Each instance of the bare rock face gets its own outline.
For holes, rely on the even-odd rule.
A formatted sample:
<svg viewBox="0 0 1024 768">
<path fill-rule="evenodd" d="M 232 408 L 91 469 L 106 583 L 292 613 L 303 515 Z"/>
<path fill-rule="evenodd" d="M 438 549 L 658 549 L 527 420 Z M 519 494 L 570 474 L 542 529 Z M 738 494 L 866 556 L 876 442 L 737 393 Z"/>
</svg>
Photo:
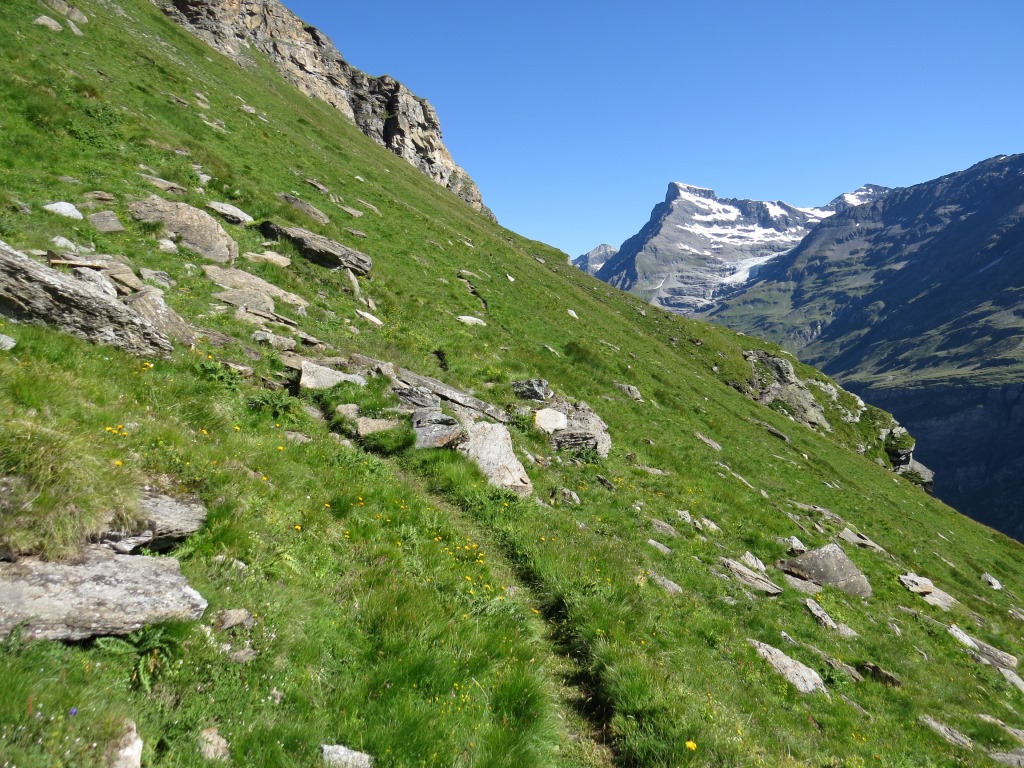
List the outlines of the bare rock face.
<svg viewBox="0 0 1024 768">
<path fill-rule="evenodd" d="M 66 564 L 27 559 L 14 563 L 0 563 L 0 594 L 5 595 L 0 607 L 0 636 L 6 636 L 23 621 L 28 621 L 23 630 L 26 637 L 56 640 L 79 640 L 94 636 L 124 635 L 156 622 L 200 619 L 207 606 L 207 601 L 189 585 L 181 574 L 177 560 L 167 557 L 128 556 L 116 555 L 105 546 L 87 547 L 81 563 Z"/>
<path fill-rule="evenodd" d="M 529 496 L 534 488 L 521 462 L 515 454 L 508 428 L 502 424 L 494 424 L 479 422 L 468 428 L 468 440 L 457 448 L 477 464 L 492 484 L 509 489 L 521 496 Z"/>
<path fill-rule="evenodd" d="M 163 223 L 167 230 L 178 234 L 180 244 L 198 253 L 209 260 L 222 263 L 234 260 L 238 254 L 238 245 L 210 214 L 184 203 L 171 202 L 154 195 L 146 199 L 129 205 L 129 209 L 133 217 L 138 221 Z"/>
<path fill-rule="evenodd" d="M 244 65 L 251 61 L 246 49 L 254 48 L 266 56 L 283 77 L 309 96 L 323 100 L 337 109 L 369 137 L 396 154 L 491 218 L 493 214 L 485 207 L 478 186 L 454 161 L 443 141 L 437 113 L 429 102 L 418 97 L 402 84 L 388 76 L 372 77 L 351 66 L 322 32 L 306 24 L 276 0 L 152 0 L 170 17 L 215 49 Z"/>
<path fill-rule="evenodd" d="M 110 345 L 139 356 L 163 357 L 171 353 L 171 344 L 167 337 L 139 314 L 94 286 L 36 262 L 0 241 L 0 313 L 18 321 L 53 326 L 87 341 Z"/>
</svg>

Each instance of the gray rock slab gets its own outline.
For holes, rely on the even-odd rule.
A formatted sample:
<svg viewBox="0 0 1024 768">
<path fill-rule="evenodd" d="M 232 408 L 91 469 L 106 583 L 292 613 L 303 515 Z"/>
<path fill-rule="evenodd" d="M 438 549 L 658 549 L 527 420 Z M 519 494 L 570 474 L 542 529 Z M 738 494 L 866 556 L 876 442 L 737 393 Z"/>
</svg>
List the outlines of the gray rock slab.
<svg viewBox="0 0 1024 768">
<path fill-rule="evenodd" d="M 474 461 L 492 484 L 511 490 L 519 496 L 529 496 L 532 492 L 533 486 L 521 462 L 514 452 L 510 433 L 504 424 L 494 424 L 479 422 L 467 428 L 468 439 L 459 446 L 458 450 Z"/>
<path fill-rule="evenodd" d="M 665 555 L 669 555 L 673 551 L 669 547 L 654 539 L 648 539 L 647 542 L 653 548 Z"/>
<path fill-rule="evenodd" d="M 909 572 L 899 576 L 900 583 L 912 592 L 919 595 L 927 602 L 946 611 L 950 611 L 957 602 L 955 598 L 935 586 L 930 579 Z"/>
<path fill-rule="evenodd" d="M 266 294 L 256 290 L 232 289 L 226 291 L 215 293 L 213 297 L 225 303 L 245 310 L 254 314 L 263 316 L 267 319 L 273 319 L 276 315 L 276 308 L 273 298 Z"/>
<path fill-rule="evenodd" d="M 1018 659 L 1014 656 L 967 634 L 954 623 L 947 628 L 948 633 L 964 646 L 976 651 L 985 662 L 999 668 L 1016 669 L 1018 665 Z"/>
<path fill-rule="evenodd" d="M 43 15 L 36 18 L 33 22 L 34 25 L 40 26 L 55 32 L 60 32 L 64 29 L 61 24 L 52 18 L 44 15 Z"/>
<path fill-rule="evenodd" d="M 872 593 L 872 588 L 864 575 L 837 544 L 831 543 L 826 546 L 778 563 L 779 568 L 788 574 L 822 585 L 834 586 L 850 594 L 861 597 L 869 597 Z"/>
<path fill-rule="evenodd" d="M 157 283 L 159 287 L 168 290 L 174 287 L 176 283 L 165 271 L 159 270 L 153 270 L 146 268 L 141 268 L 139 274 L 142 280 L 146 280 Z"/>
<path fill-rule="evenodd" d="M 243 258 L 258 263 L 269 263 L 284 268 L 291 266 L 291 259 L 288 257 L 273 251 L 264 251 L 260 253 L 249 252 L 243 253 Z"/>
<path fill-rule="evenodd" d="M 68 218 L 81 221 L 84 217 L 74 204 L 64 201 L 60 201 L 44 205 L 43 210 Z"/>
<path fill-rule="evenodd" d="M 331 768 L 372 768 L 374 759 L 370 755 L 350 749 L 341 745 L 326 745 L 321 745 L 323 763 Z"/>
<path fill-rule="evenodd" d="M 365 417 L 358 417 L 356 420 L 356 432 L 359 437 L 365 437 L 372 434 L 397 428 L 401 426 L 402 422 L 396 420 Z"/>
<path fill-rule="evenodd" d="M 793 659 L 777 648 L 752 639 L 747 640 L 755 648 L 758 654 L 768 662 L 771 667 L 795 687 L 801 693 L 825 692 L 826 690 L 823 680 L 815 670 Z"/>
<path fill-rule="evenodd" d="M 205 760 L 213 762 L 224 762 L 229 760 L 230 756 L 230 747 L 228 741 L 222 737 L 216 727 L 211 727 L 203 730 L 199 736 L 199 748 L 201 756 Z"/>
<path fill-rule="evenodd" d="M 697 431 L 695 431 L 694 434 L 699 440 L 707 445 L 717 452 L 721 451 L 722 447 L 719 443 Z"/>
<path fill-rule="evenodd" d="M 266 330 L 257 330 L 251 336 L 252 340 L 258 343 L 266 344 L 276 349 L 290 351 L 295 349 L 297 342 L 291 338 L 278 335 Z"/>
<path fill-rule="evenodd" d="M 187 195 L 188 191 L 186 188 L 174 182 L 144 173 L 137 174 L 153 186 L 162 191 L 171 194 L 182 196 Z"/>
<path fill-rule="evenodd" d="M 254 291 L 262 293 L 297 307 L 308 307 L 308 302 L 302 297 L 282 289 L 270 282 L 240 269 L 220 267 L 216 265 L 204 265 L 203 269 L 209 279 L 221 286 L 229 289 Z"/>
<path fill-rule="evenodd" d="M 1024 767 L 1024 749 L 1018 749 L 1007 752 L 990 752 L 989 757 L 993 760 L 1001 765 L 1009 766 L 1019 768 Z"/>
<path fill-rule="evenodd" d="M 781 594 L 783 590 L 771 581 L 764 575 L 752 570 L 741 563 L 730 558 L 720 557 L 719 560 L 730 572 L 740 582 L 769 596 L 775 596 Z"/>
<path fill-rule="evenodd" d="M 215 625 L 218 630 L 225 631 L 238 628 L 249 629 L 255 625 L 255 619 L 249 610 L 242 608 L 236 609 L 226 609 L 219 612 L 216 620 Z"/>
<path fill-rule="evenodd" d="M 360 276 L 368 274 L 372 267 L 372 260 L 365 254 L 303 228 L 282 226 L 267 220 L 260 225 L 260 231 L 264 236 L 277 240 L 285 240 L 292 243 L 303 257 L 322 266 L 333 268 L 347 268 Z"/>
<path fill-rule="evenodd" d="M 17 344 L 16 340 L 10 337 L 0 333 L 0 351 L 8 351 L 14 348 Z"/>
<path fill-rule="evenodd" d="M 366 380 L 357 374 L 350 374 L 313 363 L 304 359 L 301 364 L 301 375 L 299 383 L 300 389 L 328 389 L 343 382 L 355 383 L 359 386 L 366 386 Z"/>
<path fill-rule="evenodd" d="M 678 584 L 654 572 L 649 572 L 650 579 L 670 595 L 682 594 L 683 590 Z"/>
<path fill-rule="evenodd" d="M 7 636 L 20 622 L 27 622 L 23 631 L 25 637 L 55 640 L 79 640 L 95 636 L 128 634 L 146 625 L 159 622 L 200 619 L 208 602 L 189 585 L 181 574 L 178 562 L 174 558 L 118 555 L 104 546 L 89 546 L 77 564 L 55 563 L 26 558 L 16 563 L 0 563 L 0 594 L 5 595 L 0 607 L 0 636 Z"/>
<path fill-rule="evenodd" d="M 278 193 L 276 197 L 287 204 L 304 214 L 314 221 L 321 225 L 326 225 L 330 223 L 330 219 L 325 213 L 309 203 L 293 195 L 285 193 Z"/>
<path fill-rule="evenodd" d="M 116 233 L 124 231 L 124 227 L 117 216 L 113 211 L 102 211 L 90 215 L 88 218 L 89 223 L 98 231 L 102 233 Z"/>
<path fill-rule="evenodd" d="M 842 532 L 839 534 L 839 538 L 847 542 L 863 548 L 871 549 L 880 553 L 887 553 L 884 549 L 868 537 L 861 533 L 855 532 L 848 528 L 844 528 Z"/>
<path fill-rule="evenodd" d="M 487 323 L 483 320 L 473 316 L 461 315 L 456 318 L 465 325 L 486 327 Z"/>
<path fill-rule="evenodd" d="M 1003 586 L 1001 582 L 989 573 L 982 573 L 981 579 L 989 586 L 993 589 L 998 591 L 1003 589 Z"/>
<path fill-rule="evenodd" d="M 205 507 L 195 499 L 178 499 L 162 494 L 149 492 L 141 494 L 140 509 L 143 516 L 143 525 L 128 531 L 107 531 L 99 537 L 100 543 L 120 554 L 129 554 L 142 547 L 158 551 L 167 549 L 198 531 L 206 522 L 208 513 Z"/>
<path fill-rule="evenodd" d="M 615 382 L 615 386 L 628 397 L 638 402 L 644 402 L 640 391 L 636 386 L 623 383 Z"/>
<path fill-rule="evenodd" d="M 766 566 L 759 558 L 749 551 L 745 551 L 741 557 L 740 562 L 752 570 L 762 573 L 762 574 L 766 572 Z"/>
<path fill-rule="evenodd" d="M 973 749 L 973 741 L 949 726 L 942 723 L 927 715 L 923 715 L 918 718 L 918 721 L 925 725 L 935 732 L 952 745 L 970 750 Z"/>
<path fill-rule="evenodd" d="M 123 303 L 135 311 L 161 333 L 181 344 L 192 345 L 197 339 L 197 334 L 192 326 L 166 304 L 163 293 L 160 289 L 150 286 L 144 286 L 141 290 L 125 298 Z"/>
<path fill-rule="evenodd" d="M 22 322 L 50 325 L 90 342 L 110 345 L 139 356 L 166 356 L 172 349 L 169 339 L 138 313 L 94 287 L 33 260 L 0 241 L 0 313 Z"/>
<path fill-rule="evenodd" d="M 207 208 L 211 209 L 229 223 L 242 226 L 246 226 L 254 222 L 254 218 L 239 208 L 230 204 L 216 201 L 207 202 Z"/>
<path fill-rule="evenodd" d="M 678 537 L 678 532 L 676 528 L 668 523 L 659 519 L 651 518 L 651 524 L 655 531 L 663 535 L 671 537 Z"/>
<path fill-rule="evenodd" d="M 416 437 L 415 448 L 431 448 L 454 447 L 465 437 L 465 433 L 458 420 L 442 412 L 438 409 L 421 409 L 414 412 L 412 416 L 412 426 Z"/>
<path fill-rule="evenodd" d="M 822 587 L 810 581 L 793 576 L 787 573 L 784 574 L 787 585 L 801 592 L 813 595 L 822 592 Z"/>
<path fill-rule="evenodd" d="M 550 408 L 544 408 L 535 412 L 534 417 L 534 421 L 537 428 L 549 434 L 566 429 L 568 425 L 568 420 L 565 414 Z"/>
<path fill-rule="evenodd" d="M 1024 693 L 1024 682 L 1018 674 L 1011 669 L 1004 667 L 998 667 L 999 671 L 1008 682 L 1015 687 L 1022 693 Z"/>
<path fill-rule="evenodd" d="M 562 487 L 553 492 L 553 496 L 558 503 L 576 506 L 581 505 L 581 499 L 577 493 L 567 488 Z"/>
<path fill-rule="evenodd" d="M 223 263 L 233 261 L 238 255 L 238 245 L 211 215 L 186 203 L 172 202 L 154 195 L 144 200 L 129 204 L 129 211 L 136 220 L 149 223 L 162 223 L 167 230 L 177 235 L 179 244 L 199 254 L 210 261 Z"/>
</svg>

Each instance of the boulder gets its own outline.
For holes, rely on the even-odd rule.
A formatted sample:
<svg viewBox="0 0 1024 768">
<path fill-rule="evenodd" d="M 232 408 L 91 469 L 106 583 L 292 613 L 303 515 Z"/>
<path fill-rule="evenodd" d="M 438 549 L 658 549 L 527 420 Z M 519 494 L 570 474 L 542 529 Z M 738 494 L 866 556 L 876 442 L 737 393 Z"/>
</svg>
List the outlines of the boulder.
<svg viewBox="0 0 1024 768">
<path fill-rule="evenodd" d="M 246 226 L 253 223 L 254 219 L 248 214 L 235 206 L 222 202 L 212 201 L 207 203 L 207 207 L 220 215 L 223 219 L 229 223 L 242 226 Z"/>
<path fill-rule="evenodd" d="M 124 227 L 115 213 L 111 211 L 102 211 L 90 215 L 88 218 L 89 223 L 98 231 L 105 234 L 123 232 Z"/>
<path fill-rule="evenodd" d="M 767 405 L 777 400 L 784 404 L 786 410 L 792 419 L 809 426 L 831 431 L 831 427 L 824 415 L 824 409 L 816 400 L 804 381 L 797 376 L 792 362 L 763 350 L 750 350 L 744 352 L 744 356 L 752 365 L 758 390 L 754 399 L 763 405 Z"/>
<path fill-rule="evenodd" d="M 1011 669 L 1004 667 L 997 667 L 999 671 L 1005 679 L 1022 693 L 1024 693 L 1024 682 L 1018 674 Z"/>
<path fill-rule="evenodd" d="M 612 444 L 611 438 L 607 430 L 607 424 L 584 402 L 573 404 L 562 402 L 555 407 L 567 416 L 567 427 L 554 433 L 551 440 L 552 446 L 557 450 L 593 450 L 602 458 L 607 458 Z"/>
<path fill-rule="evenodd" d="M 87 341 L 113 346 L 135 355 L 161 357 L 168 355 L 172 349 L 169 339 L 138 313 L 94 287 L 33 260 L 0 241 L 0 313 L 20 322 L 51 325 Z"/>
<path fill-rule="evenodd" d="M 238 255 L 238 245 L 214 218 L 207 213 L 185 203 L 171 202 L 154 195 L 144 200 L 131 203 L 128 207 L 133 217 L 138 221 L 150 223 L 162 223 L 168 232 L 176 233 L 179 244 L 199 254 L 208 260 L 221 263 L 233 261 Z"/>
<path fill-rule="evenodd" d="M 549 434 L 566 429 L 568 425 L 568 420 L 566 415 L 553 409 L 546 408 L 535 411 L 534 420 L 537 428 Z"/>
<path fill-rule="evenodd" d="M 372 260 L 361 252 L 302 228 L 281 226 L 271 221 L 265 221 L 260 226 L 260 231 L 264 236 L 277 240 L 286 240 L 292 243 L 303 257 L 322 266 L 333 268 L 346 268 L 360 276 L 368 274 L 372 267 Z"/>
<path fill-rule="evenodd" d="M 623 383 L 616 382 L 615 387 L 617 388 L 630 398 L 638 402 L 643 402 L 643 399 L 639 389 L 636 386 Z"/>
<path fill-rule="evenodd" d="M 412 426 L 416 437 L 415 448 L 432 448 L 453 447 L 464 438 L 465 434 L 458 420 L 444 413 L 438 409 L 419 409 L 412 414 Z"/>
<path fill-rule="evenodd" d="M 581 500 L 577 493 L 567 488 L 562 487 L 552 492 L 552 498 L 557 503 L 577 506 L 581 504 Z"/>
<path fill-rule="evenodd" d="M 864 575 L 837 544 L 833 543 L 826 546 L 778 563 L 777 567 L 789 574 L 822 585 L 834 586 L 854 596 L 869 597 L 872 593 L 872 588 Z"/>
<path fill-rule="evenodd" d="M 468 438 L 458 449 L 476 463 L 492 484 L 509 489 L 521 496 L 529 496 L 534 488 L 521 462 L 515 454 L 508 428 L 502 424 L 494 424 L 479 422 L 468 428 Z"/>
<path fill-rule="evenodd" d="M 1000 581 L 990 574 L 988 573 L 982 573 L 981 579 L 990 587 L 995 590 L 1002 590 L 1003 586 Z"/>
<path fill-rule="evenodd" d="M 754 647 L 759 655 L 763 658 L 781 675 L 801 693 L 825 692 L 826 690 L 823 680 L 815 670 L 791 658 L 777 648 L 752 639 L 747 640 Z"/>
<path fill-rule="evenodd" d="M 373 768 L 373 759 L 370 755 L 350 749 L 341 745 L 321 745 L 323 763 L 330 768 Z"/>
<path fill-rule="evenodd" d="M 661 520 L 652 518 L 651 523 L 655 531 L 665 536 L 673 537 L 674 538 L 679 536 L 678 531 L 670 524 Z"/>
<path fill-rule="evenodd" d="M 543 379 L 530 379 L 528 380 L 516 381 L 511 383 L 511 387 L 514 393 L 520 398 L 538 401 L 542 402 L 550 399 L 554 393 L 550 388 L 547 381 Z"/>
<path fill-rule="evenodd" d="M 323 212 L 309 203 L 293 195 L 284 193 L 278 193 L 276 197 L 307 216 L 322 226 L 330 223 L 330 218 Z"/>
<path fill-rule="evenodd" d="M 6 636 L 18 625 L 25 621 L 23 633 L 26 638 L 58 640 L 79 640 L 95 636 L 128 634 L 154 622 L 198 620 L 208 604 L 185 580 L 175 559 L 168 557 L 128 556 L 116 554 L 103 545 L 86 547 L 80 562 L 69 564 L 24 559 L 16 563 L 0 563 L 0 593 L 5 596 L 0 608 L 0 637 Z"/>
<path fill-rule="evenodd" d="M 146 280 L 157 283 L 161 288 L 169 290 L 177 284 L 165 271 L 159 270 L 153 270 L 145 268 L 141 268 L 139 274 L 142 280 Z"/>
<path fill-rule="evenodd" d="M 259 292 L 297 307 L 308 307 L 308 302 L 302 297 L 284 290 L 265 280 L 240 269 L 230 268 L 224 268 L 214 265 L 204 265 L 203 269 L 209 279 L 221 286 L 229 289 Z"/>
<path fill-rule="evenodd" d="M 68 218 L 76 220 L 82 220 L 85 216 L 71 203 L 62 201 L 44 205 L 43 210 Z M 60 26 L 58 23 L 58 30 Z"/>
</svg>

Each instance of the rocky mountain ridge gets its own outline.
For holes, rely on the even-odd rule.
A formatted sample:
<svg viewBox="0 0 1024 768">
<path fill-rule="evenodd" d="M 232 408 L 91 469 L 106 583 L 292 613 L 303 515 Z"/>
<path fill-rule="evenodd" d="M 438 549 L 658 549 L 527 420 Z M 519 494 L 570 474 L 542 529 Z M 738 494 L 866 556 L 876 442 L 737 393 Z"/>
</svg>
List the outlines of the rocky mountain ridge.
<svg viewBox="0 0 1024 768">
<path fill-rule="evenodd" d="M 307 95 L 324 101 L 336 108 L 373 140 L 406 160 L 437 183 L 453 192 L 479 211 L 493 219 L 476 184 L 454 160 L 443 141 L 438 116 L 432 105 L 390 76 L 373 77 L 350 65 L 321 31 L 305 23 L 277 0 L 151 0 L 169 16 L 218 51 L 245 66 L 252 61 L 248 51 L 252 48 L 264 54 L 281 75 Z"/>
<path fill-rule="evenodd" d="M 654 208 L 650 219 L 638 233 L 625 241 L 615 254 L 592 273 L 605 282 L 639 296 L 651 303 L 674 312 L 689 314 L 712 309 L 720 293 L 742 283 L 764 263 L 794 247 L 815 224 L 835 212 L 827 208 L 799 208 L 780 202 L 718 198 L 714 191 L 680 183 L 671 183 L 664 202 Z"/>
</svg>

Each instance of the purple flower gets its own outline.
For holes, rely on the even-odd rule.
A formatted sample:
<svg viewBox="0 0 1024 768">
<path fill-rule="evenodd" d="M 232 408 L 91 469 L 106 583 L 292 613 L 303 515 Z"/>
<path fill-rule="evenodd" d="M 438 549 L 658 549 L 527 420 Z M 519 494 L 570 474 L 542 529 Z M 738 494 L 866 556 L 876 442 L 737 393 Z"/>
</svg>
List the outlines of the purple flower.
<svg viewBox="0 0 1024 768">
<path fill-rule="evenodd" d="M 72 707 L 69 711 L 69 716 L 73 716 L 77 715 L 78 711 L 77 707 Z"/>
</svg>

